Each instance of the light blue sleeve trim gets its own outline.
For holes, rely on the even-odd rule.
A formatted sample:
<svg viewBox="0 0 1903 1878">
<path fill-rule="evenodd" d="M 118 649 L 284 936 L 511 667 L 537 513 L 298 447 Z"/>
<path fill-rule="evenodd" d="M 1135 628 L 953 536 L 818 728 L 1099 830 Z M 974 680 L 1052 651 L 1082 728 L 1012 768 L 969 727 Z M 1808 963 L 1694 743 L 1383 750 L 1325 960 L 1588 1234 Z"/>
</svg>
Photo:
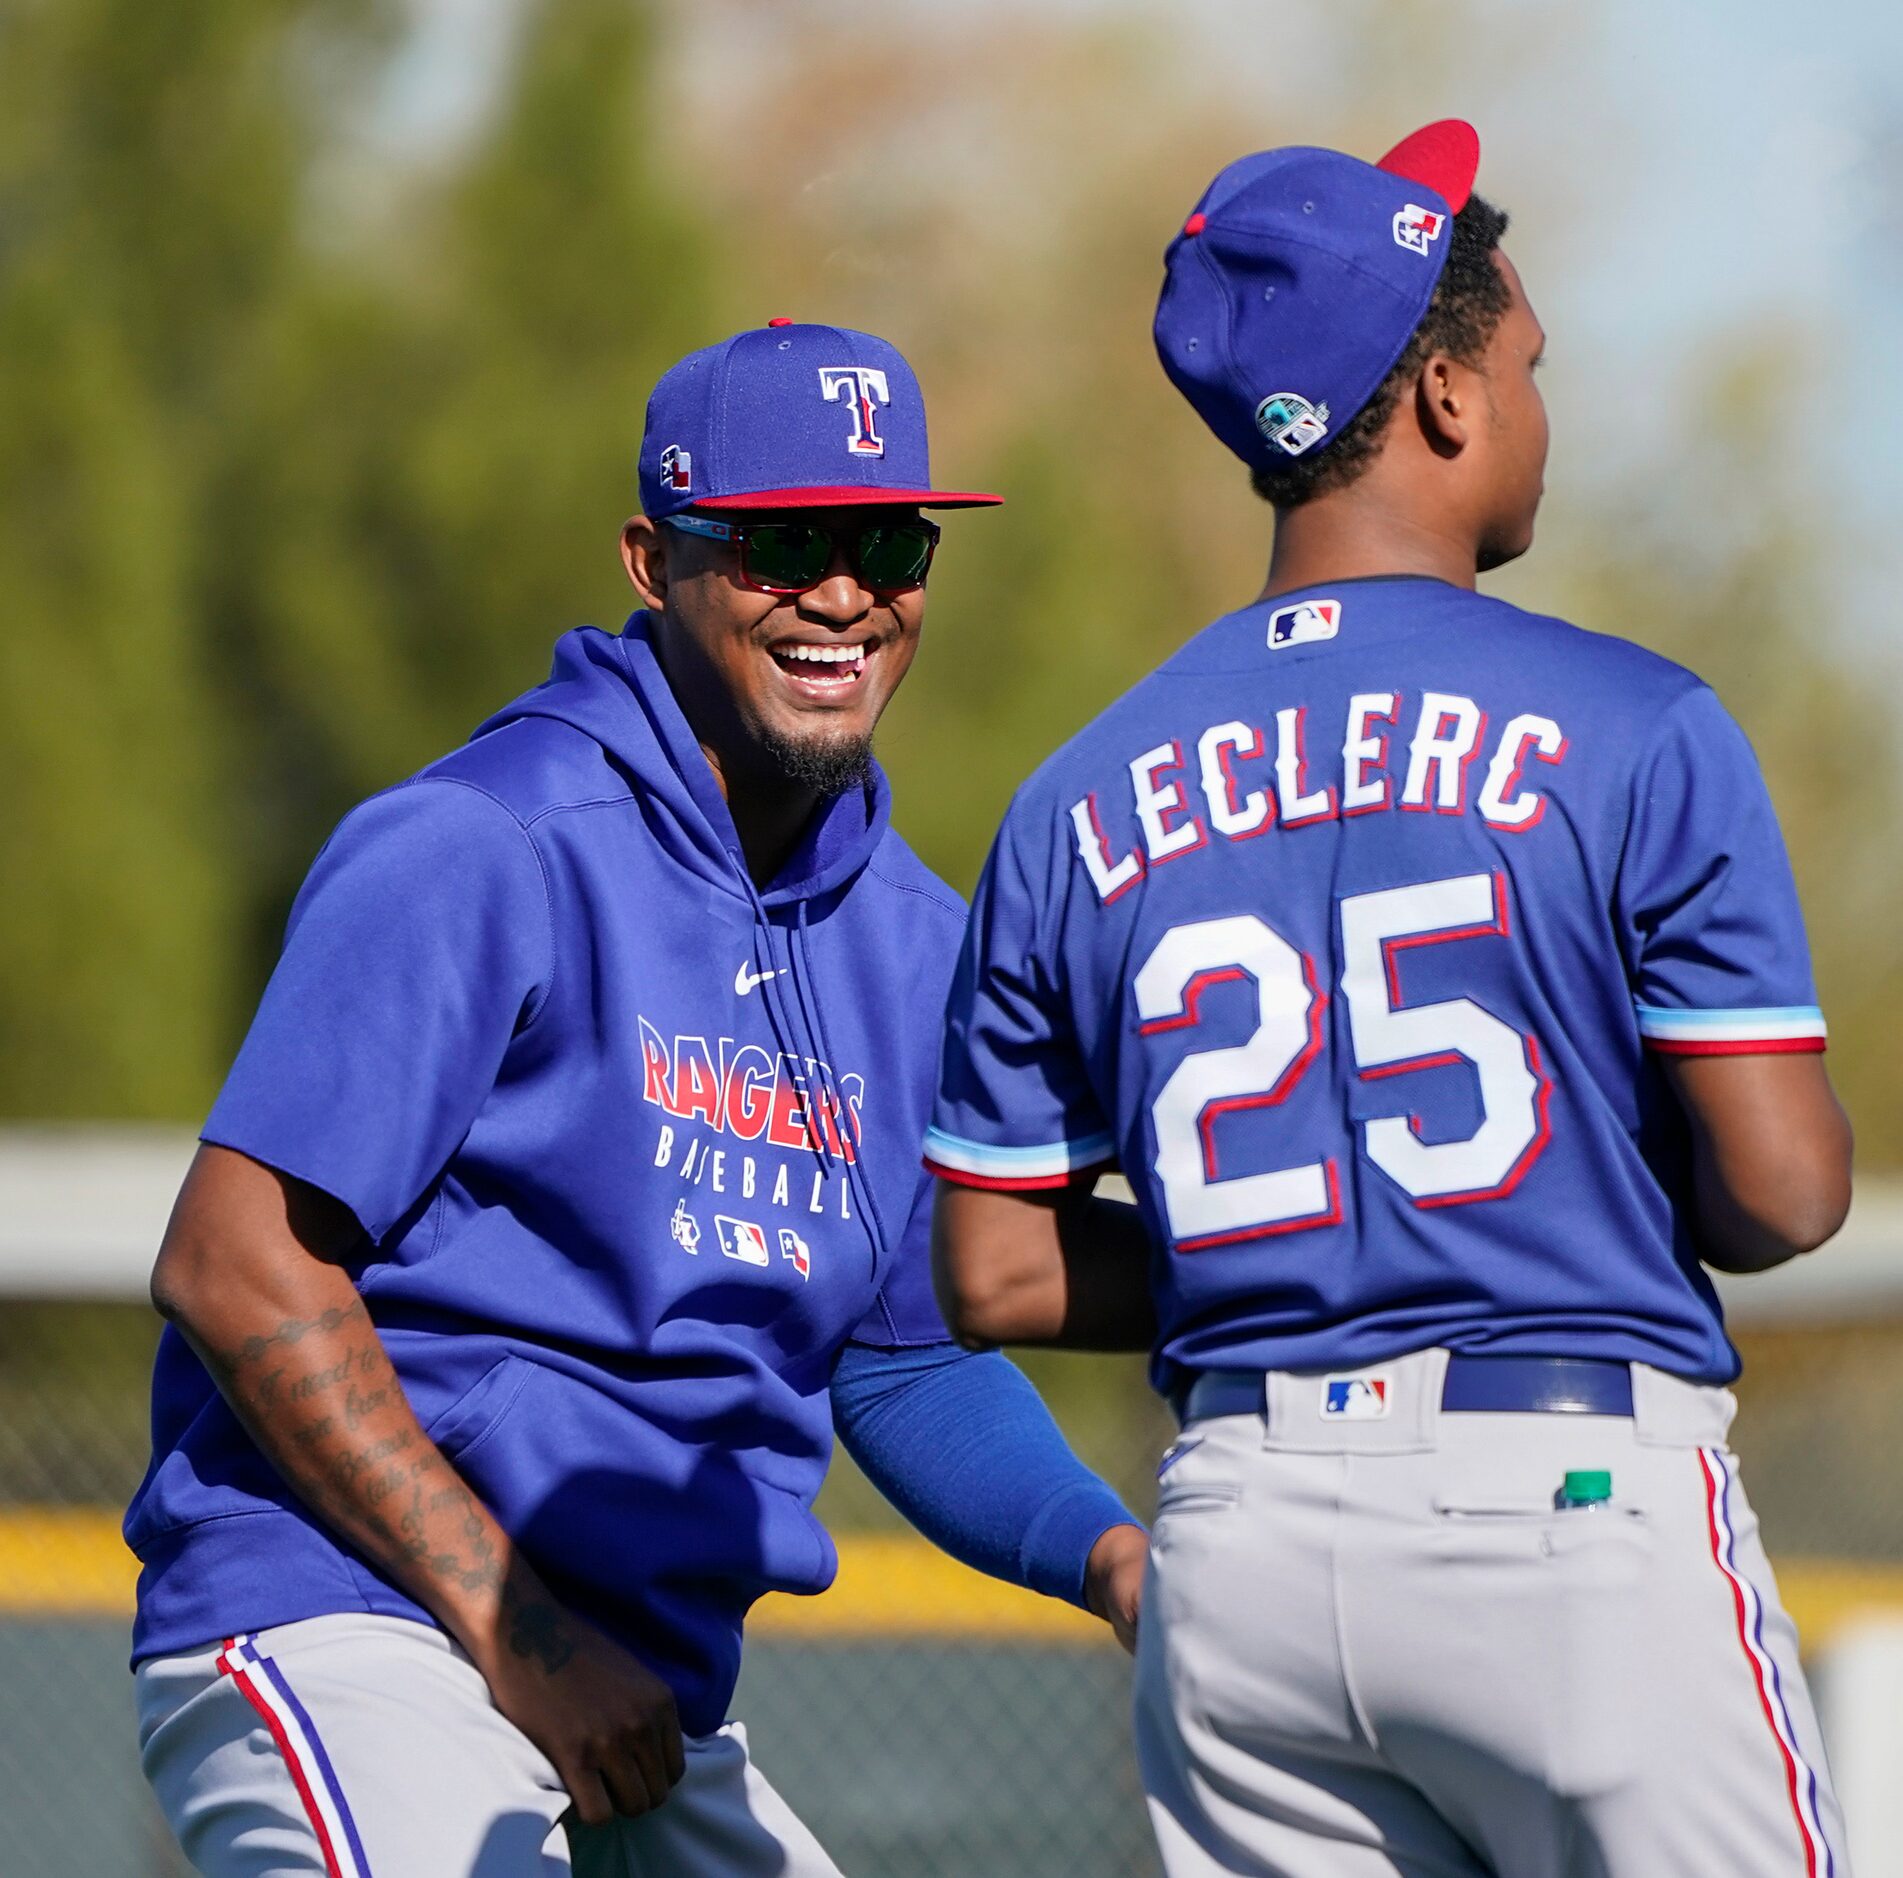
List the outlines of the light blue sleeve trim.
<svg viewBox="0 0 1903 1878">
<path fill-rule="evenodd" d="M 1079 1171 L 1115 1158 L 1115 1137 L 1107 1132 L 1075 1141 L 1024 1147 L 995 1146 L 955 1136 L 933 1126 L 927 1129 L 923 1151 L 928 1160 L 958 1172 L 1022 1179 L 1054 1176 Z"/>
<path fill-rule="evenodd" d="M 1822 1011 L 1818 1006 L 1780 1007 L 1745 1007 L 1729 1009 L 1677 1009 L 1634 1002 L 1641 1035 L 1660 1038 L 1697 1037 L 1721 1041 L 1767 1040 L 1824 1036 L 1827 1031 Z"/>
</svg>

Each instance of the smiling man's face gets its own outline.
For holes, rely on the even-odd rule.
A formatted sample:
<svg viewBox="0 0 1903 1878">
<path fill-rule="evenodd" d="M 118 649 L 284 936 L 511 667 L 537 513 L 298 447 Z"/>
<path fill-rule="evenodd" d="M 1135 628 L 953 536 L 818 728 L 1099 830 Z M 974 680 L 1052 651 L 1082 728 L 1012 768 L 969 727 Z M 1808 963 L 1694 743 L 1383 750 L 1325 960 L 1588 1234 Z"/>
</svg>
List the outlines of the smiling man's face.
<svg viewBox="0 0 1903 1878">
<path fill-rule="evenodd" d="M 737 547 L 636 518 L 623 541 L 630 574 L 659 621 L 662 663 L 683 710 L 730 787 L 738 770 L 775 774 L 827 795 L 863 778 L 877 721 L 904 677 L 916 652 L 926 599 L 923 585 L 883 593 L 866 588 L 840 545 L 817 585 L 796 595 L 756 591 L 744 583 Z M 863 524 L 916 518 L 915 510 L 876 507 L 751 513 L 730 518 L 741 527 L 783 521 L 818 522 L 852 543 Z"/>
</svg>

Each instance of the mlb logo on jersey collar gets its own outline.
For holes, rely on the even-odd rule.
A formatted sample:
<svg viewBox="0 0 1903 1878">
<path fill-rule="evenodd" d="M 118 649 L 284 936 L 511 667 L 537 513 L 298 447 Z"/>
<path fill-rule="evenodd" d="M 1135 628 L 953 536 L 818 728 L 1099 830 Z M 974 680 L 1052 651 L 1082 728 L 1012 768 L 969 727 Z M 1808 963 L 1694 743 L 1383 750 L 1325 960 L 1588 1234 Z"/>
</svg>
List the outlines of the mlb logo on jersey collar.
<svg viewBox="0 0 1903 1878">
<path fill-rule="evenodd" d="M 1340 601 L 1325 599 L 1303 601 L 1278 609 L 1271 614 L 1268 624 L 1267 644 L 1272 650 L 1335 637 L 1339 630 L 1342 608 Z"/>
<path fill-rule="evenodd" d="M 1391 1409 L 1391 1378 L 1385 1374 L 1325 1378 L 1321 1411 L 1325 1419 L 1365 1421 L 1386 1419 Z"/>
</svg>

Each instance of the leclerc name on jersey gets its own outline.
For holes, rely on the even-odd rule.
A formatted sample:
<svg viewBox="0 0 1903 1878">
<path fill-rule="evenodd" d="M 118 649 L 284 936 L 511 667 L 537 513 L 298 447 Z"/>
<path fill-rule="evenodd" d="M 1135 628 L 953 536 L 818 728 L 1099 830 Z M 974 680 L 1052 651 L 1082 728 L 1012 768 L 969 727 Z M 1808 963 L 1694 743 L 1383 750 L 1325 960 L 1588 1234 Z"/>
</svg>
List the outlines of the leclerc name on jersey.
<svg viewBox="0 0 1903 1878">
<path fill-rule="evenodd" d="M 1272 735 L 1264 728 L 1236 718 L 1208 726 L 1190 744 L 1176 738 L 1132 757 L 1118 795 L 1131 806 L 1141 839 L 1121 854 L 1114 852 L 1096 791 L 1086 795 L 1069 809 L 1078 849 L 1100 901 L 1109 903 L 1134 884 L 1149 868 L 1203 848 L 1214 835 L 1233 842 L 1355 815 L 1394 810 L 1455 815 L 1474 813 L 1493 829 L 1520 834 L 1538 825 L 1546 805 L 1530 766 L 1564 761 L 1568 741 L 1559 723 L 1543 715 L 1522 712 L 1491 733 L 1486 713 L 1466 696 L 1427 690 L 1415 701 L 1394 690 L 1352 695 L 1344 722 L 1321 724 L 1304 705 L 1277 710 Z M 1477 790 L 1469 786 L 1476 763 L 1481 765 Z"/>
</svg>

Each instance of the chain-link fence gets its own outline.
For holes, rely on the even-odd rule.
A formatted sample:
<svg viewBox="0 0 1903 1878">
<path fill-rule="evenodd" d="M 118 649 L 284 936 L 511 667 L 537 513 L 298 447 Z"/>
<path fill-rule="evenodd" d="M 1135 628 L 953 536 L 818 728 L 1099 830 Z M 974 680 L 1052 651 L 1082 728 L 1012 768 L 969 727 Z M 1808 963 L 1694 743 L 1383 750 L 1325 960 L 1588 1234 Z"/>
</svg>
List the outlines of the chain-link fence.
<svg viewBox="0 0 1903 1878">
<path fill-rule="evenodd" d="M 735 1714 L 747 1724 L 754 1756 L 853 1878 L 1046 1878 L 1061 1873 L 1150 1874 L 1156 1867 L 1127 1745 L 1128 1662 L 1093 1622 L 1025 1609 L 994 1621 L 995 1600 L 940 1596 L 965 1574 L 938 1569 L 842 1457 L 823 1509 L 841 1539 L 846 1568 L 884 1579 L 875 1616 L 861 1628 L 829 1617 L 821 1634 L 805 1635 L 793 1600 L 770 1600 L 757 1611 Z M 140 1305 L 0 1300 L 0 1878 L 183 1878 L 186 1869 L 153 1812 L 139 1775 L 127 1655 L 131 1565 L 116 1542 L 116 1521 L 146 1462 L 146 1383 L 158 1324 Z M 1111 1405 L 1081 1430 L 1090 1459 L 1120 1476 L 1137 1504 L 1164 1426 L 1131 1365 L 1117 1365 Z M 1094 1367 L 1058 1360 L 1046 1373 L 1060 1399 Z"/>
<path fill-rule="evenodd" d="M 759 1762 L 854 1878 L 1108 1878 L 1157 1870 L 1126 1740 L 1128 1663 L 1089 1626 L 980 1598 L 950 1612 L 934 1588 L 947 1582 L 843 1459 L 822 1504 L 848 1562 L 839 1587 L 820 1602 L 772 1600 L 758 1610 L 737 1705 Z M 156 1325 L 142 1305 L 0 1300 L 0 1878 L 174 1878 L 184 1870 L 152 1812 L 138 1773 L 126 1655 L 130 1569 L 112 1536 L 118 1513 L 145 1463 L 145 1385 Z M 1890 1597 L 1903 1553 L 1903 1347 L 1903 1317 L 1742 1333 L 1747 1366 L 1737 1442 L 1774 1557 L 1808 1643 L 1817 1644 L 1852 1601 Z M 1031 1365 L 1083 1453 L 1147 1513 L 1151 1470 L 1167 1424 L 1132 1362 L 1040 1357 Z M 881 1584 L 876 1612 L 855 1620 L 854 1559 L 865 1583 Z"/>
</svg>

